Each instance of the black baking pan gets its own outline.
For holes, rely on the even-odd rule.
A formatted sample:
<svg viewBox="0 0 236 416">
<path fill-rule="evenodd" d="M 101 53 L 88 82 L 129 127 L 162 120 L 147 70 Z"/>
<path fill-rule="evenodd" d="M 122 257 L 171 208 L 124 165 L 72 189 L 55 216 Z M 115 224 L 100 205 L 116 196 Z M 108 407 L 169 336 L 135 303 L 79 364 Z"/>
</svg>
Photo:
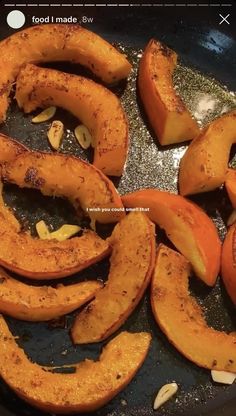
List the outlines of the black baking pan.
<svg viewBox="0 0 236 416">
<path fill-rule="evenodd" d="M 236 107 L 234 92 L 236 88 L 236 50 L 235 25 L 219 24 L 219 13 L 225 15 L 229 13 L 229 8 L 203 7 L 122 7 L 79 7 L 44 8 L 19 8 L 26 14 L 26 25 L 31 26 L 32 15 L 43 16 L 50 14 L 68 16 L 72 14 L 81 19 L 83 15 L 93 17 L 93 23 L 86 26 L 125 50 L 134 66 L 131 79 L 111 88 L 120 97 L 128 115 L 130 126 L 130 148 L 127 166 L 122 178 L 114 180 L 121 194 L 144 187 L 152 187 L 177 192 L 177 179 L 179 160 L 187 144 L 160 148 L 145 116 L 136 88 L 137 65 L 143 48 L 151 36 L 159 39 L 178 52 L 180 60 L 174 78 L 181 94 L 191 110 L 201 118 L 203 124 L 215 117 L 222 111 Z M 236 385 L 228 386 L 217 385 L 211 381 L 210 371 L 199 368 L 187 360 L 172 347 L 157 326 L 152 315 L 148 292 L 135 311 L 122 328 L 131 331 L 145 330 L 151 332 L 153 337 L 150 351 L 144 365 L 130 385 L 106 406 L 93 414 L 99 416 L 147 416 L 156 414 L 151 407 L 158 389 L 165 383 L 175 381 L 179 386 L 178 394 L 156 412 L 160 416 L 192 415 L 236 416 Z M 77 362 L 85 358 L 97 358 L 104 344 L 74 347 L 68 333 L 75 314 L 71 314 L 62 319 L 48 323 L 29 323 L 6 318 L 14 334 L 19 336 L 19 342 L 30 358 L 40 364 L 57 366 Z M 6 185 L 4 191 L 5 201 L 14 208 L 24 227 L 29 228 L 35 235 L 35 223 L 43 218 L 54 228 L 66 222 L 79 222 L 71 207 L 64 201 L 44 197 L 37 192 Z M 236 328 L 235 310 L 220 282 L 212 290 L 206 287 L 193 277 L 191 281 L 191 290 L 204 308 L 208 323 L 217 329 L 230 331 Z M 32 115 L 26 116 L 18 108 L 13 100 L 6 123 L 0 126 L 0 131 L 35 149 L 50 151 L 46 136 L 49 123 L 33 125 L 31 121 Z M 208 194 L 196 196 L 192 199 L 205 209 L 215 222 L 223 239 L 226 229 L 226 220 L 232 209 L 223 188 Z M 24 403 L 1 381 L 0 386 L 0 416 L 40 416 L 44 414 Z M 80 149 L 73 136 L 73 129 L 79 122 L 62 110 L 58 110 L 56 117 L 63 121 L 68 131 L 60 151 L 91 160 L 91 153 Z M 71 282 L 96 277 L 106 279 L 109 264 L 107 260 L 65 280 Z M 49 66 L 70 72 L 92 76 L 80 67 L 62 63 Z M 1 19 L 0 37 L 4 38 L 14 32 L 4 23 L 10 8 L 4 7 Z M 212 107 L 207 113 L 201 114 L 198 101 L 203 98 Z M 110 233 L 109 227 L 98 227 L 102 236 Z M 161 231 L 157 230 L 158 241 L 166 241 Z"/>
</svg>

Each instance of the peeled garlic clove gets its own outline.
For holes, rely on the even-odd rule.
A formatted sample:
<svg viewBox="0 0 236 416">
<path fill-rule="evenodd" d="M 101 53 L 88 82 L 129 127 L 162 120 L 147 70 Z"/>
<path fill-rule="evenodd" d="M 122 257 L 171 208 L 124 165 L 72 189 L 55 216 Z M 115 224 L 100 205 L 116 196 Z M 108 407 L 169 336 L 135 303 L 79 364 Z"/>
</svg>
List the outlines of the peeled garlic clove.
<svg viewBox="0 0 236 416">
<path fill-rule="evenodd" d="M 57 230 L 53 232 L 50 233 L 50 237 L 51 239 L 55 239 L 58 241 L 63 241 L 68 239 L 79 232 L 81 229 L 81 227 L 74 225 L 65 224 Z"/>
<path fill-rule="evenodd" d="M 229 217 L 227 221 L 227 226 L 230 226 L 236 222 L 236 210 L 233 210 Z"/>
<path fill-rule="evenodd" d="M 50 143 L 53 149 L 58 150 L 60 146 L 64 132 L 64 126 L 62 122 L 58 120 L 54 120 L 51 125 L 47 133 L 47 136 Z"/>
<path fill-rule="evenodd" d="M 43 220 L 40 220 L 36 225 L 36 230 L 38 234 L 39 238 L 43 240 L 50 239 L 50 232 L 46 224 Z"/>
<path fill-rule="evenodd" d="M 154 410 L 156 410 L 167 401 L 176 393 L 178 389 L 178 385 L 175 383 L 169 383 L 171 384 L 166 384 L 162 386 L 160 390 L 158 392 L 153 405 Z"/>
<path fill-rule="evenodd" d="M 78 233 L 81 229 L 81 227 L 74 225 L 65 224 L 57 230 L 52 232 L 50 232 L 46 224 L 42 219 L 41 221 L 36 224 L 36 228 L 39 238 L 44 239 L 42 240 L 49 239 L 55 239 L 58 241 L 63 241 L 69 238 Z"/>
<path fill-rule="evenodd" d="M 41 123 L 49 120 L 54 116 L 56 112 L 56 107 L 54 106 L 50 106 L 52 107 L 49 107 L 44 110 L 39 114 L 32 119 L 32 122 L 35 123 Z"/>
<path fill-rule="evenodd" d="M 92 142 L 92 137 L 88 129 L 83 125 L 80 125 L 76 127 L 74 131 L 75 135 L 76 138 L 80 145 L 83 149 L 87 149 L 91 146 Z"/>
<path fill-rule="evenodd" d="M 213 380 L 214 381 L 218 383 L 227 384 L 231 385 L 232 384 L 233 384 L 236 378 L 236 374 L 234 373 L 223 371 L 211 370 L 211 376 Z"/>
</svg>

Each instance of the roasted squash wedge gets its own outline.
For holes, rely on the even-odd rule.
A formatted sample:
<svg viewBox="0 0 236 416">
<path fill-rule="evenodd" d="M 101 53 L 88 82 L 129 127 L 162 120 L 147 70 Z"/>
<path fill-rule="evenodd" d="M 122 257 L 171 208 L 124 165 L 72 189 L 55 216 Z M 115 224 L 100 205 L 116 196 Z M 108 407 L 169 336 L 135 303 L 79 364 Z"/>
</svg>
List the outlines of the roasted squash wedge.
<svg viewBox="0 0 236 416">
<path fill-rule="evenodd" d="M 95 342 L 99 342 L 105 339 L 117 330 L 124 322 L 136 307 L 149 283 L 154 265 L 155 257 L 155 233 L 154 226 L 146 216 L 142 213 L 131 213 L 117 224 L 109 240 L 112 247 L 112 255 L 110 261 L 110 270 L 107 283 L 102 289 L 97 292 L 94 300 L 81 312 L 77 316 L 72 329 L 72 338 L 75 344 L 79 344 Z"/>
<path fill-rule="evenodd" d="M 232 144 L 236 142 L 236 110 L 235 110 L 216 119 L 205 128 L 201 133 L 190 145 L 180 162 L 179 179 L 179 188 L 181 195 L 185 195 L 211 191 L 221 186 L 225 181 L 228 168 L 228 163 Z"/>
<path fill-rule="evenodd" d="M 73 204 L 76 209 L 82 208 L 91 219 L 104 223 L 114 222 L 120 220 L 125 214 L 121 199 L 116 189 L 111 181 L 100 171 L 93 166 L 82 160 L 73 156 L 62 154 L 55 154 L 35 152 L 28 152 L 19 156 L 3 167 L 3 177 L 5 181 L 16 184 L 21 187 L 33 188 L 39 190 L 45 195 L 57 196 L 67 198 Z"/>
<path fill-rule="evenodd" d="M 68 61 L 81 64 L 90 69 L 96 75 L 104 81 L 108 83 L 113 83 L 128 76 L 131 70 L 131 66 L 124 55 L 119 52 L 110 44 L 94 33 L 85 29 L 78 25 L 51 24 L 47 25 L 34 26 L 18 32 L 3 40 L 0 44 L 0 54 L 1 58 L 0 67 L 0 122 L 5 120 L 9 101 L 8 99 L 12 85 L 21 67 L 25 64 L 31 62 L 37 62 Z"/>
<path fill-rule="evenodd" d="M 30 277 L 34 279 L 42 279 L 58 278 L 67 276 L 77 272 L 100 260 L 109 254 L 110 250 L 108 243 L 100 238 L 97 234 L 91 231 L 85 231 L 81 237 L 76 237 L 72 239 L 60 242 L 56 240 L 42 240 L 32 237 L 29 232 L 21 232 L 21 225 L 15 217 L 10 209 L 5 206 L 2 196 L 0 196 L 0 265 L 21 275 Z M 27 154 L 31 155 L 24 146 L 5 136 L 0 136 L 0 164 L 2 164 L 1 170 L 3 170 L 3 161 L 17 161 L 17 158 Z M 56 171 L 52 172 L 49 168 L 53 168 L 53 164 L 48 166 L 49 175 L 54 176 Z M 58 166 L 58 172 L 60 171 Z"/>
<path fill-rule="evenodd" d="M 85 231 L 81 237 L 75 237 L 69 240 L 64 241 L 50 240 L 42 240 L 31 236 L 29 232 L 23 232 L 19 223 L 10 210 L 4 204 L 1 199 L 0 204 L 0 265 L 21 275 L 36 279 L 44 280 L 54 278 L 61 278 L 72 274 L 84 269 L 90 265 L 95 263 L 102 259 L 109 254 L 110 250 L 108 243 L 102 239 L 95 233 L 89 230 Z"/>
<path fill-rule="evenodd" d="M 59 285 L 54 288 L 50 286 L 31 286 L 23 283 L 13 278 L 2 269 L 0 267 L 0 312 L 18 319 L 29 321 L 46 321 L 60 317 L 78 308 L 93 298 L 96 292 L 103 285 L 96 281 L 92 281 L 80 282 L 69 286 Z"/>
<path fill-rule="evenodd" d="M 202 209 L 190 201 L 178 195 L 152 189 L 142 190 L 123 196 L 122 199 L 125 206 L 131 208 L 144 208 L 149 210 L 147 214 L 151 220 L 164 229 L 169 239 L 184 256 L 190 261 L 197 276 L 209 286 L 213 286 L 216 280 L 220 266 L 221 245 L 216 228 L 212 221 Z"/>
<path fill-rule="evenodd" d="M 138 81 L 140 95 L 150 122 L 161 145 L 166 145 L 191 140 L 199 134 L 199 128 L 197 123 L 193 118 L 174 88 L 173 81 L 173 73 L 177 63 L 177 54 L 172 50 L 160 42 L 156 41 L 155 39 L 151 39 L 146 47 L 140 62 Z"/>
<path fill-rule="evenodd" d="M 234 304 L 236 305 L 236 222 L 229 229 L 225 238 L 222 249 L 222 261 L 221 265 L 223 282 L 230 297 Z"/>
<path fill-rule="evenodd" d="M 61 414 L 93 411 L 103 406 L 127 386 L 143 363 L 147 355 L 151 339 L 151 336 L 147 333 L 134 333 L 122 332 L 105 346 L 98 361 L 85 360 L 75 366 L 75 373 L 69 374 L 53 373 L 30 361 L 27 357 L 24 352 L 17 344 L 14 337 L 10 332 L 3 317 L 0 315 L 0 337 L 1 347 L 0 374 L 3 379 L 14 391 L 18 396 L 37 408 L 47 412 Z"/>
<path fill-rule="evenodd" d="M 156 321 L 171 343 L 177 348 L 179 352 L 199 366 L 210 369 L 236 372 L 236 340 L 235 335 L 227 334 L 224 332 L 218 331 L 208 326 L 203 315 L 203 312 L 200 306 L 190 294 L 188 287 L 188 278 L 190 274 L 190 265 L 182 255 L 161 244 L 158 249 L 156 264 L 153 276 L 151 291 L 151 302 L 152 308 Z"/>
<path fill-rule="evenodd" d="M 225 187 L 227 191 L 228 195 L 233 207 L 236 208 L 236 170 L 234 169 L 228 169 L 226 176 L 225 183 Z"/>
<path fill-rule="evenodd" d="M 16 99 L 20 108 L 23 108 L 26 113 L 33 111 L 38 107 L 53 106 L 61 107 L 69 111 L 81 121 L 88 129 L 93 137 L 94 147 L 94 160 L 93 164 L 107 175 L 120 176 L 122 173 L 126 159 L 128 144 L 128 125 L 125 113 L 118 98 L 110 91 L 104 87 L 88 79 L 54 70 L 38 67 L 30 64 L 21 70 L 17 80 L 16 93 Z"/>
</svg>

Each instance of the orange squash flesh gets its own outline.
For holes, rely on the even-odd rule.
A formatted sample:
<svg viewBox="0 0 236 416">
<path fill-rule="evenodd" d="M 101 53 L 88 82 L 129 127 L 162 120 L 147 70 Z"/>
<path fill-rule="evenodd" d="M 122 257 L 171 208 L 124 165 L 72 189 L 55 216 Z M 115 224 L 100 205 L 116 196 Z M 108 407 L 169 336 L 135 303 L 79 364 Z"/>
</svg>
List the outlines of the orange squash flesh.
<svg viewBox="0 0 236 416">
<path fill-rule="evenodd" d="M 103 172 L 108 175 L 119 176 L 122 174 L 126 158 L 128 146 L 128 126 L 127 119 L 119 99 L 110 91 L 104 87 L 88 79 L 54 70 L 42 68 L 30 64 L 21 70 L 17 79 L 16 94 L 16 99 L 20 108 L 23 108 L 26 113 L 33 111 L 38 107 L 47 107 L 52 105 L 63 108 L 69 111 L 76 117 L 89 129 L 94 141 L 94 159 L 93 164 Z"/>
<path fill-rule="evenodd" d="M 138 207 L 149 209 L 146 213 L 151 220 L 165 230 L 167 236 L 179 251 L 190 261 L 197 276 L 209 286 L 214 286 L 220 267 L 220 257 L 221 245 L 216 228 L 212 221 L 201 208 L 192 202 L 178 195 L 154 189 L 144 189 L 123 196 L 122 200 L 125 207 L 134 208 Z"/>
<path fill-rule="evenodd" d="M 131 66 L 124 55 L 119 52 L 110 44 L 94 33 L 78 25 L 64 24 L 50 24 L 48 25 L 33 26 L 14 34 L 0 42 L 0 54 L 1 58 L 0 67 L 0 122 L 4 121 L 6 117 L 6 113 L 9 103 L 9 96 L 12 85 L 20 70 L 23 65 L 30 62 L 39 63 L 57 61 L 68 61 L 81 64 L 88 68 L 105 82 L 112 83 L 127 77 L 131 71 Z"/>
<path fill-rule="evenodd" d="M 232 301 L 236 306 L 236 222 L 229 229 L 225 238 L 222 249 L 222 257 L 221 262 L 222 278 L 227 291 Z"/>
<path fill-rule="evenodd" d="M 32 237 L 29 232 L 22 232 L 20 224 L 8 208 L 4 206 L 3 201 L 0 202 L 0 265 L 8 269 L 21 275 L 35 279 L 43 280 L 66 277 L 84 269 L 89 266 L 99 261 L 108 255 L 110 251 L 108 243 L 102 239 L 95 233 L 91 231 L 84 231 L 82 236 L 63 241 L 51 240 L 42 240 Z"/>
<path fill-rule="evenodd" d="M 0 134 L 0 162 L 1 164 L 7 161 L 13 160 L 14 159 L 19 155 L 24 152 L 28 151 L 28 150 L 25 146 L 11 138 L 1 133 Z"/>
<path fill-rule="evenodd" d="M 93 411 L 103 406 L 127 386 L 143 363 L 147 355 L 151 339 L 151 336 L 147 333 L 133 333 L 123 332 L 116 337 L 105 346 L 99 360 L 95 362 L 90 360 L 86 360 L 76 365 L 76 372 L 72 374 L 51 373 L 35 363 L 32 363 L 27 357 L 24 352 L 17 344 L 14 338 L 10 332 L 2 316 L 0 318 L 0 337 L 1 345 L 0 374 L 3 379 L 14 391 L 18 396 L 32 405 L 44 411 L 60 414 L 67 413 L 88 412 Z"/>
<path fill-rule="evenodd" d="M 152 221 L 164 229 L 169 239 L 176 247 L 191 263 L 197 276 L 209 286 L 214 286 L 220 267 L 220 261 L 221 245 L 216 228 L 212 221 L 203 210 L 195 204 L 180 196 L 166 192 L 153 189 L 145 189 L 122 196 L 122 200 L 125 207 L 134 208 L 139 207 L 149 209 L 146 213 Z"/>
<path fill-rule="evenodd" d="M 68 199 L 74 206 L 77 210 L 81 207 L 90 218 L 103 223 L 116 222 L 125 215 L 121 199 L 116 189 L 111 181 L 101 172 L 93 166 L 82 160 L 73 156 L 61 154 L 55 154 L 35 152 L 29 152 L 19 156 L 3 167 L 3 178 L 8 182 L 16 184 L 21 187 L 33 188 L 39 190 L 45 195 L 64 197 Z"/>
<path fill-rule="evenodd" d="M 193 139 L 199 134 L 199 128 L 196 121 L 194 120 L 181 99 L 177 94 L 173 85 L 173 73 L 177 63 L 177 54 L 162 43 L 155 40 L 151 39 L 146 47 L 140 62 L 138 81 L 139 89 L 142 101 L 151 124 L 161 145 L 167 145 Z"/>
<path fill-rule="evenodd" d="M 203 315 L 203 312 L 200 306 L 190 294 L 188 287 L 188 279 L 190 272 L 190 265 L 183 256 L 163 245 L 159 245 L 153 277 L 151 291 L 151 303 L 154 316 L 158 324 L 169 340 L 178 350 L 182 354 L 187 358 L 199 366 L 210 369 L 236 372 L 236 340 L 235 336 L 224 332 L 218 331 L 208 326 Z"/>
<path fill-rule="evenodd" d="M 48 286 L 31 286 L 23 283 L 13 278 L 0 268 L 0 312 L 18 319 L 29 321 L 46 321 L 57 318 L 71 312 L 84 304 L 93 298 L 97 290 L 101 288 L 102 284 L 96 281 L 81 282 L 66 286 L 62 285 L 59 285 L 55 288 Z"/>
<path fill-rule="evenodd" d="M 228 169 L 226 176 L 225 183 L 225 187 L 232 205 L 236 210 L 236 170 L 234 169 Z"/>
<path fill-rule="evenodd" d="M 60 242 L 56 240 L 42 240 L 32 237 L 29 232 L 22 232 L 20 224 L 13 214 L 10 209 L 6 207 L 1 196 L 0 198 L 0 265 L 21 275 L 29 277 L 33 279 L 47 279 L 64 277 L 80 271 L 102 259 L 109 254 L 110 248 L 107 242 L 102 239 L 95 233 L 91 231 L 85 231 L 81 237 L 75 237 L 72 239 Z M 2 135 L 0 138 L 0 165 L 5 161 L 16 161 L 18 157 L 32 154 L 25 147 L 6 136 Z M 55 176 L 55 172 L 49 170 L 50 174 Z M 1 167 L 2 172 L 5 169 Z"/>
<path fill-rule="evenodd" d="M 95 298 L 84 310 L 78 314 L 72 328 L 72 338 L 75 344 L 79 344 L 99 342 L 105 339 L 117 330 L 125 321 L 135 308 L 142 297 L 151 277 L 155 259 L 155 231 L 154 226 L 146 216 L 142 213 L 131 213 L 117 224 L 109 240 L 112 247 L 112 255 L 110 261 L 110 271 L 106 285 L 96 293 Z"/>
<path fill-rule="evenodd" d="M 179 189 L 181 195 L 187 195 L 211 191 L 221 186 L 225 181 L 227 173 L 231 147 L 236 141 L 236 112 L 235 110 L 216 119 L 208 125 L 194 141 L 190 145 L 180 162 L 179 179 Z"/>
</svg>

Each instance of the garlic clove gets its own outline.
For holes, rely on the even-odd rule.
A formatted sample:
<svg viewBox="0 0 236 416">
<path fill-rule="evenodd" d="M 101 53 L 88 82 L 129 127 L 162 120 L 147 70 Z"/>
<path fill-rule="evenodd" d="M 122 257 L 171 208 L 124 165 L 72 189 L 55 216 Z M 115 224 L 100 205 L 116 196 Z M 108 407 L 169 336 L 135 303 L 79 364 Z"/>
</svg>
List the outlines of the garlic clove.
<svg viewBox="0 0 236 416">
<path fill-rule="evenodd" d="M 156 410 L 166 402 L 176 393 L 178 389 L 178 385 L 175 383 L 169 383 L 171 384 L 166 384 L 162 386 L 160 390 L 158 392 L 153 405 L 153 409 Z"/>
<path fill-rule="evenodd" d="M 48 240 L 52 239 L 56 239 L 58 241 L 64 241 L 68 239 L 79 232 L 82 228 L 76 225 L 65 224 L 57 230 L 52 232 L 49 231 L 49 229 L 43 219 L 36 224 L 36 228 L 38 235 L 40 239 L 44 240 L 48 239 Z"/>
<path fill-rule="evenodd" d="M 50 232 L 46 224 L 43 220 L 40 220 L 36 225 L 36 230 L 38 234 L 39 238 L 43 240 L 50 239 Z"/>
<path fill-rule="evenodd" d="M 234 373 L 223 371 L 211 370 L 211 376 L 213 380 L 214 381 L 218 383 L 227 384 L 231 385 L 232 384 L 233 384 L 236 378 L 236 374 Z"/>
<path fill-rule="evenodd" d="M 83 125 L 79 125 L 74 129 L 75 136 L 78 142 L 83 149 L 87 149 L 91 146 L 93 141 L 92 138 L 92 137 L 88 129 Z"/>
<path fill-rule="evenodd" d="M 57 230 L 53 232 L 50 233 L 50 237 L 51 239 L 55 239 L 58 241 L 63 241 L 68 239 L 79 232 L 81 229 L 81 227 L 74 225 L 65 224 Z"/>
<path fill-rule="evenodd" d="M 32 122 L 35 123 L 41 123 L 49 120 L 54 116 L 56 112 L 56 107 L 54 106 L 50 106 L 52 107 L 49 107 L 44 110 L 32 119 Z"/>
<path fill-rule="evenodd" d="M 60 121 L 58 120 L 54 120 L 51 125 L 47 133 L 47 136 L 51 146 L 52 146 L 53 149 L 58 150 L 60 146 L 64 132 L 64 124 Z"/>
</svg>

